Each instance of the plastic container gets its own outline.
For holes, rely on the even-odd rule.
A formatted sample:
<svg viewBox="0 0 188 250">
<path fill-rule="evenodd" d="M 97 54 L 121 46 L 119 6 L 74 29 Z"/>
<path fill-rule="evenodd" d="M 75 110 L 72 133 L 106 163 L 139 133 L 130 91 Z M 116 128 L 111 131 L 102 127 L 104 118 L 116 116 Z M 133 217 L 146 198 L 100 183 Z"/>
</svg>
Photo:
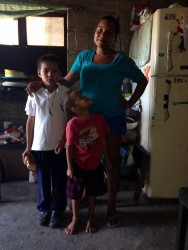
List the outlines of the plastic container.
<svg viewBox="0 0 188 250">
<path fill-rule="evenodd" d="M 137 176 L 138 172 L 137 168 L 136 168 L 135 164 L 130 165 L 126 165 L 122 164 L 120 166 L 120 173 L 122 177 L 125 177 L 131 175 Z"/>
<path fill-rule="evenodd" d="M 37 178 L 36 171 L 29 171 L 29 182 L 32 183 L 36 183 L 37 182 Z"/>
<path fill-rule="evenodd" d="M 138 121 L 136 121 L 133 119 L 129 117 L 127 117 L 127 121 L 126 126 L 127 124 L 127 130 L 131 130 L 136 128 L 138 125 Z"/>
</svg>

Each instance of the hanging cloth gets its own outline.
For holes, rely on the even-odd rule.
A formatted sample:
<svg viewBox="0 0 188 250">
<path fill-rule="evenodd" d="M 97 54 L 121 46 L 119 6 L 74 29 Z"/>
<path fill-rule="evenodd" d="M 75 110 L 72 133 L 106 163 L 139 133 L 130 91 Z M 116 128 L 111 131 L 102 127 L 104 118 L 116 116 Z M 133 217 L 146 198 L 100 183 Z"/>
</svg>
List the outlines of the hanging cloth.
<svg viewBox="0 0 188 250">
<path fill-rule="evenodd" d="M 23 1 L 7 0 L 1 0 L 0 3 L 0 18 L 20 18 L 28 16 L 36 16 L 45 14 L 51 12 L 63 10 L 67 10 L 67 7 L 59 4 L 59 5 L 43 3 L 31 3 L 21 0 Z"/>
</svg>

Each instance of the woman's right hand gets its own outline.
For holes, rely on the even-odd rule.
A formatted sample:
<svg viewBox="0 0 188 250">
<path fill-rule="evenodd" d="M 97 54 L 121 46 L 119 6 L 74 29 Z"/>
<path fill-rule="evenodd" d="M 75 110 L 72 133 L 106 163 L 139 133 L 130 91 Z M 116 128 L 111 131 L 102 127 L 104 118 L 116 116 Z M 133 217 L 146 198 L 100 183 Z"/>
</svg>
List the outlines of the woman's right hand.
<svg viewBox="0 0 188 250">
<path fill-rule="evenodd" d="M 26 88 L 26 90 L 28 94 L 28 95 L 32 96 L 32 92 L 33 94 L 35 92 L 43 86 L 43 82 L 41 81 L 32 81 L 34 82 L 30 82 Z"/>
</svg>

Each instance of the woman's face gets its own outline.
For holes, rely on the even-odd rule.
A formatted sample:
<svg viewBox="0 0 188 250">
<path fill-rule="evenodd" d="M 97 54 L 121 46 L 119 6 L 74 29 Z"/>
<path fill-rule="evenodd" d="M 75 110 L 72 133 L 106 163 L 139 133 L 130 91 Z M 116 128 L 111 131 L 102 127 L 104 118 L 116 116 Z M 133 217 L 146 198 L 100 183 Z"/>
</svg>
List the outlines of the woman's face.
<svg viewBox="0 0 188 250">
<path fill-rule="evenodd" d="M 105 48 L 109 48 L 113 45 L 116 38 L 116 33 L 114 23 L 106 19 L 102 19 L 99 23 L 95 31 L 94 36 L 94 41 L 97 47 Z"/>
</svg>

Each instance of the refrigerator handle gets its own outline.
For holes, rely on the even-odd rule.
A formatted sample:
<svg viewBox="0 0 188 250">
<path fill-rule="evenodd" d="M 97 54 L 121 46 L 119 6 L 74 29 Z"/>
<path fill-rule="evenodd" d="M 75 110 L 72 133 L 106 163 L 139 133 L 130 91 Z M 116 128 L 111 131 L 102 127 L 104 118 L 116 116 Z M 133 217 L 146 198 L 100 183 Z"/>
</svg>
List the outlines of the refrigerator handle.
<svg viewBox="0 0 188 250">
<path fill-rule="evenodd" d="M 185 102 L 173 102 L 173 105 L 184 104 L 188 104 L 188 101 L 183 101 Z"/>
<path fill-rule="evenodd" d="M 172 44 L 174 35 L 175 34 L 171 31 L 168 32 L 167 48 L 167 69 L 168 73 L 173 67 L 172 60 Z"/>
</svg>

